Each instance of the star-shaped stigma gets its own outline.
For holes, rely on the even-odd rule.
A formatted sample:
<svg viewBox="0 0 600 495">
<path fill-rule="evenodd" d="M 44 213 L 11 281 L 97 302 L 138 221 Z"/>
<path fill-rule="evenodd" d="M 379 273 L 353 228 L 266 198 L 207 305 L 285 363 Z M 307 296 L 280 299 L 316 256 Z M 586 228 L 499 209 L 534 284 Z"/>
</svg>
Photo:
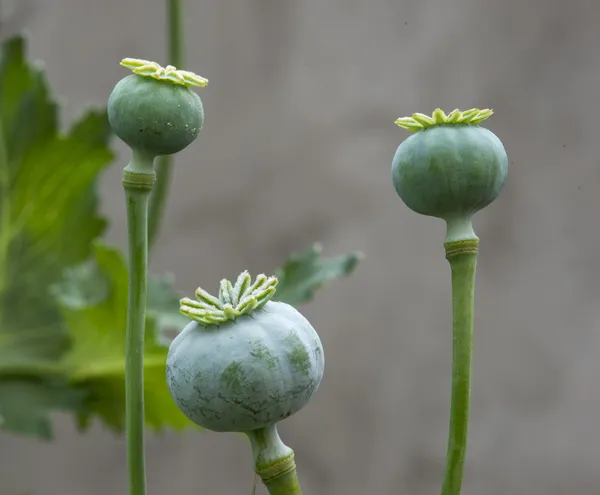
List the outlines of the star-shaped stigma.
<svg viewBox="0 0 600 495">
<path fill-rule="evenodd" d="M 478 109 L 476 108 L 465 111 L 461 111 L 456 109 L 447 115 L 438 107 L 433 113 L 431 117 L 421 113 L 415 113 L 410 117 L 399 118 L 395 122 L 398 126 L 410 131 L 417 131 L 431 127 L 441 125 L 472 124 L 475 125 L 487 119 L 493 114 L 493 110 L 489 109 Z"/>
<path fill-rule="evenodd" d="M 220 284 L 219 297 L 212 296 L 200 287 L 195 292 L 196 300 L 185 297 L 180 300 L 180 312 L 205 326 L 218 325 L 234 320 L 243 315 L 249 315 L 254 311 L 262 309 L 275 293 L 278 281 L 277 277 L 268 277 L 264 274 L 258 275 L 253 284 L 249 272 L 245 271 L 239 275 L 234 286 L 229 280 L 223 279 Z"/>
<path fill-rule="evenodd" d="M 125 58 L 119 64 L 130 69 L 135 74 L 145 77 L 150 77 L 159 80 L 165 80 L 177 84 L 189 87 L 193 86 L 198 87 L 204 87 L 208 85 L 208 80 L 192 72 L 177 69 L 171 65 L 163 67 L 155 62 L 139 59 L 129 58 Z"/>
</svg>

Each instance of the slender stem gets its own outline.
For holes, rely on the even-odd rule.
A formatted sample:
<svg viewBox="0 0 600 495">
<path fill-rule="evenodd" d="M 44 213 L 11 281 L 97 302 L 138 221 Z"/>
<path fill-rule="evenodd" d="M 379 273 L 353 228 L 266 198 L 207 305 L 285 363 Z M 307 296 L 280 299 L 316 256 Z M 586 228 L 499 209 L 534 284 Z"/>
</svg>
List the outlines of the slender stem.
<svg viewBox="0 0 600 495">
<path fill-rule="evenodd" d="M 150 251 L 155 245 L 161 228 L 169 190 L 172 182 L 173 168 L 173 159 L 171 155 L 157 157 L 157 164 L 156 168 L 157 180 L 156 185 L 150 197 L 149 208 L 149 233 L 148 237 Z"/>
<path fill-rule="evenodd" d="M 182 51 L 183 39 L 182 14 L 182 0 L 167 0 L 167 7 L 168 29 L 168 55 L 169 59 L 168 63 L 182 69 L 183 55 Z"/>
<path fill-rule="evenodd" d="M 293 451 L 282 442 L 277 431 L 276 425 L 270 425 L 264 428 L 246 433 L 251 443 L 256 473 L 260 476 L 270 495 L 302 495 L 297 475 Z"/>
<path fill-rule="evenodd" d="M 441 494 L 446 495 L 460 495 L 462 483 L 467 445 L 471 387 L 472 342 L 473 338 L 475 279 L 479 240 L 474 235 L 470 238 L 462 240 L 454 240 L 445 243 L 446 257 L 450 263 L 452 278 L 453 341 L 452 388 L 450 422 L 445 474 Z"/>
<path fill-rule="evenodd" d="M 173 170 L 173 155 L 166 155 L 158 158 L 156 166 L 157 178 L 156 186 L 150 197 L 149 210 L 149 234 L 148 236 L 149 246 L 150 251 L 155 244 L 160 230 L 163 218 L 166 204 L 172 180 Z M 178 68 L 183 65 L 183 33 L 182 10 L 182 0 L 167 0 L 168 34 L 168 63 Z"/>
<path fill-rule="evenodd" d="M 134 151 L 130 162 L 124 171 L 123 178 L 127 209 L 129 252 L 129 282 L 126 345 L 126 420 L 127 454 L 130 484 L 130 495 L 146 495 L 146 480 L 144 434 L 144 342 L 147 290 L 148 230 L 148 197 L 155 179 L 153 164 L 154 158 Z"/>
</svg>

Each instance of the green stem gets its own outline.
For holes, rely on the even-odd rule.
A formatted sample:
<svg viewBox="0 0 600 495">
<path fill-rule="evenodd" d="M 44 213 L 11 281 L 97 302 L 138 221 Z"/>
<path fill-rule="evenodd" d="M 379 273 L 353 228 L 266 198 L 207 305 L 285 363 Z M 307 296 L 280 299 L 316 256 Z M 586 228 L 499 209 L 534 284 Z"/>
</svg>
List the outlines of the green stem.
<svg viewBox="0 0 600 495">
<path fill-rule="evenodd" d="M 144 342 L 147 290 L 148 233 L 148 198 L 155 179 L 153 165 L 154 157 L 138 153 L 134 149 L 131 161 L 124 170 L 123 179 L 127 208 L 129 259 L 129 279 L 126 348 L 126 420 L 127 454 L 130 484 L 130 495 L 146 495 L 146 485 L 144 431 Z"/>
<path fill-rule="evenodd" d="M 182 68 L 183 56 L 182 52 L 183 38 L 182 15 L 182 0 L 167 0 L 167 7 L 168 29 L 168 54 L 169 58 L 168 63 L 178 68 Z"/>
<path fill-rule="evenodd" d="M 465 229 L 465 221 L 456 225 L 452 222 L 448 222 L 448 233 L 445 245 L 446 257 L 450 263 L 452 279 L 453 343 L 452 385 L 450 422 L 445 474 L 441 494 L 446 495 L 460 495 L 462 483 L 467 445 L 471 385 L 472 342 L 473 338 L 475 279 L 479 240 L 471 229 Z M 455 233 L 458 229 L 467 233 L 466 238 L 458 239 Z"/>
<path fill-rule="evenodd" d="M 296 467 L 293 450 L 285 445 L 281 440 L 275 424 L 246 433 L 251 443 L 256 473 L 260 476 L 270 495 L 302 495 L 296 471 Z"/>
<path fill-rule="evenodd" d="M 159 233 L 164 215 L 165 207 L 172 180 L 173 170 L 173 155 L 166 155 L 158 158 L 156 167 L 157 179 L 156 186 L 150 197 L 149 210 L 148 241 L 150 250 L 154 247 Z M 183 55 L 182 51 L 183 41 L 182 4 L 182 0 L 167 0 L 167 7 L 168 29 L 168 63 L 178 68 L 183 65 Z"/>
</svg>

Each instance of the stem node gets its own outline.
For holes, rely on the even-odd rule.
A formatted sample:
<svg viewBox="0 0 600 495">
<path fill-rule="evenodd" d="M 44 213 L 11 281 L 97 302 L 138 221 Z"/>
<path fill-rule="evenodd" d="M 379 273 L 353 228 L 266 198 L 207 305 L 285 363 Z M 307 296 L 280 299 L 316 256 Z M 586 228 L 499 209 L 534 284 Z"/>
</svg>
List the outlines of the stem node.
<svg viewBox="0 0 600 495">
<path fill-rule="evenodd" d="M 245 432 L 251 443 L 255 465 L 255 471 L 261 478 L 270 495 L 302 495 L 297 475 L 293 450 L 287 446 L 281 441 L 275 423 L 262 429 Z"/>
<path fill-rule="evenodd" d="M 124 188 L 130 190 L 145 191 L 149 193 L 153 188 L 156 181 L 156 175 L 154 172 L 150 173 L 145 173 L 133 172 L 125 170 L 123 174 L 123 178 L 122 183 Z"/>
<path fill-rule="evenodd" d="M 456 241 L 448 242 L 444 244 L 446 256 L 446 258 L 450 261 L 451 258 L 462 253 L 472 253 L 477 254 L 479 250 L 479 239 L 468 239 Z"/>
</svg>

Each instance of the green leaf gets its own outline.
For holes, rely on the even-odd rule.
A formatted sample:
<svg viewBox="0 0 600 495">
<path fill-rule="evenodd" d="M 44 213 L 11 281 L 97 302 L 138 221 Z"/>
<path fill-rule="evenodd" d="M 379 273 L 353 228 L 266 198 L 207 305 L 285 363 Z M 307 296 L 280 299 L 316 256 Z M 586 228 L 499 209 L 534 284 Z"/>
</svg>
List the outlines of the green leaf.
<svg viewBox="0 0 600 495">
<path fill-rule="evenodd" d="M 97 271 L 94 277 L 103 287 L 109 287 L 109 296 L 101 301 L 94 295 L 87 299 L 74 297 L 73 294 L 82 294 L 89 283 L 85 281 L 81 290 L 75 289 L 76 280 L 73 276 L 68 282 L 70 289 L 57 292 L 70 331 L 72 346 L 64 359 L 71 381 L 88 392 L 80 418 L 80 424 L 84 429 L 94 417 L 98 417 L 110 428 L 119 432 L 123 431 L 125 415 L 125 349 L 128 277 L 125 261 L 118 250 L 98 244 L 95 249 L 95 259 Z M 146 423 L 156 430 L 169 427 L 179 430 L 193 425 L 179 410 L 173 401 L 167 387 L 165 365 L 168 348 L 160 334 L 160 325 L 156 310 L 151 309 L 147 314 L 145 341 L 144 384 Z M 153 307 L 161 307 L 171 300 L 178 301 L 175 293 L 167 288 L 166 281 L 153 281 L 150 286 L 160 286 L 160 295 L 153 294 Z"/>
<path fill-rule="evenodd" d="M 3 417 L 2 428 L 16 432 L 48 437 L 50 433 L 49 413 L 55 409 L 74 407 L 79 392 L 68 389 L 58 361 L 69 346 L 69 339 L 62 316 L 50 290 L 67 268 L 78 265 L 91 255 L 91 242 L 104 232 L 105 222 L 97 213 L 97 179 L 100 173 L 112 160 L 113 156 L 107 145 L 110 133 L 106 112 L 90 111 L 65 133 L 58 129 L 58 106 L 51 96 L 42 69 L 27 62 L 25 40 L 21 37 L 14 37 L 1 44 L 0 75 L 0 413 Z M 15 404 L 27 405 L 27 412 L 18 410 Z M 16 403 L 19 387 L 22 395 Z M 45 379 L 52 375 L 52 384 Z"/>
<path fill-rule="evenodd" d="M 5 427 L 5 422 L 9 425 L 12 432 L 27 436 L 31 436 L 48 440 L 52 440 L 52 429 L 50 420 L 47 414 L 47 410 L 75 410 L 81 407 L 84 393 L 67 387 L 65 382 L 41 378 L 29 378 L 27 379 L 0 380 L 0 426 Z"/>
<path fill-rule="evenodd" d="M 39 67 L 35 68 L 25 59 L 25 41 L 23 37 L 18 36 L 9 39 L 2 44 L 2 58 L 0 62 L 0 124 L 5 138 L 7 157 L 9 161 L 17 162 L 30 144 L 53 136 L 57 131 L 58 124 L 57 113 L 57 105 L 50 97 L 43 74 Z"/>
<path fill-rule="evenodd" d="M 291 254 L 281 267 L 276 272 L 279 282 L 275 295 L 273 299 L 293 305 L 305 303 L 312 300 L 316 291 L 321 288 L 328 281 L 347 276 L 352 273 L 363 256 L 361 253 L 355 252 L 324 259 L 321 255 L 322 246 L 317 243 L 307 250 Z"/>
</svg>

